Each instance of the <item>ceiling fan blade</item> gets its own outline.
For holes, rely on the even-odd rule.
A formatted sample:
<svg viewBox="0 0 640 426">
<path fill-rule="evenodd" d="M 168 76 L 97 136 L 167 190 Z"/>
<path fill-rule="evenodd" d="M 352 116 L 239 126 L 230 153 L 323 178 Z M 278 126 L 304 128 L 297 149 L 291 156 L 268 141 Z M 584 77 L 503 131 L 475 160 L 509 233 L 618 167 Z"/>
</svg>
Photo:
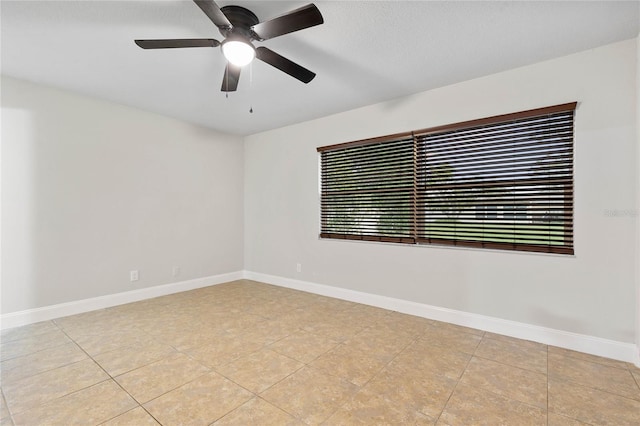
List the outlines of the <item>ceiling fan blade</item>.
<svg viewBox="0 0 640 426">
<path fill-rule="evenodd" d="M 318 9 L 314 4 L 310 4 L 268 21 L 256 24 L 251 28 L 254 32 L 261 40 L 265 40 L 277 37 L 289 33 L 318 25 L 324 22 L 322 15 Z"/>
<path fill-rule="evenodd" d="M 228 62 L 224 72 L 224 73 L 221 91 L 225 92 L 229 92 L 236 91 L 238 85 L 241 69 L 241 67 L 234 65 Z"/>
<path fill-rule="evenodd" d="M 265 47 L 261 46 L 256 49 L 256 57 L 266 63 L 305 83 L 309 83 L 316 75 L 315 73 L 297 64 Z"/>
<path fill-rule="evenodd" d="M 216 47 L 220 45 L 220 41 L 213 39 L 158 39 L 154 40 L 135 40 L 135 43 L 140 47 L 144 49 L 152 49 L 175 48 L 204 47 Z"/>
<path fill-rule="evenodd" d="M 222 28 L 231 28 L 232 26 L 231 22 L 228 19 L 213 0 L 193 0 L 197 5 L 209 18 L 217 27 Z"/>
</svg>

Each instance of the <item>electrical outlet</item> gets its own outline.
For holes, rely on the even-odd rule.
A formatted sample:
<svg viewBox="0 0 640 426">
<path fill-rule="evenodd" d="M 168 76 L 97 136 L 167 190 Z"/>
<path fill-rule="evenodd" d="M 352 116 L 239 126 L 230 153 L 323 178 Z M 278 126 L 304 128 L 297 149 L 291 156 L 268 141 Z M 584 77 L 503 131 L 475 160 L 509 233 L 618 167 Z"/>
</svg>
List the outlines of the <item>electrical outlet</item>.
<svg viewBox="0 0 640 426">
<path fill-rule="evenodd" d="M 173 266 L 172 271 L 172 276 L 175 277 L 179 276 L 181 271 L 179 266 Z"/>
<path fill-rule="evenodd" d="M 299 274 L 301 272 L 302 268 L 300 263 L 297 263 L 296 266 L 296 270 Z"/>
<path fill-rule="evenodd" d="M 130 271 L 130 280 L 131 282 L 140 280 L 139 279 L 139 271 L 137 270 L 134 270 Z"/>
</svg>

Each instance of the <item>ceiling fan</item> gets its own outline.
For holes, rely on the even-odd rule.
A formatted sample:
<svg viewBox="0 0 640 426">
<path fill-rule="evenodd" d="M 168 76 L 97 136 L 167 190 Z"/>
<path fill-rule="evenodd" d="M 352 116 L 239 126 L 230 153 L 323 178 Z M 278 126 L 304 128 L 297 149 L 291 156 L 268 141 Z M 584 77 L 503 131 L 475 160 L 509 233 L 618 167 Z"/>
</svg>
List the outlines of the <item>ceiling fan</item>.
<svg viewBox="0 0 640 426">
<path fill-rule="evenodd" d="M 278 69 L 307 84 L 314 78 L 316 74 L 269 49 L 263 46 L 254 47 L 252 42 L 268 40 L 282 35 L 318 25 L 324 22 L 322 15 L 314 4 L 309 4 L 281 16 L 261 23 L 254 13 L 244 7 L 229 5 L 221 8 L 212 0 L 193 0 L 197 5 L 218 28 L 224 38 L 222 42 L 215 39 L 177 39 L 135 40 L 136 45 L 144 49 L 183 48 L 196 47 L 215 47 L 220 46 L 223 53 L 228 62 L 225 69 L 221 90 L 225 92 L 236 91 L 240 75 L 241 67 L 248 64 L 256 58 Z"/>
</svg>

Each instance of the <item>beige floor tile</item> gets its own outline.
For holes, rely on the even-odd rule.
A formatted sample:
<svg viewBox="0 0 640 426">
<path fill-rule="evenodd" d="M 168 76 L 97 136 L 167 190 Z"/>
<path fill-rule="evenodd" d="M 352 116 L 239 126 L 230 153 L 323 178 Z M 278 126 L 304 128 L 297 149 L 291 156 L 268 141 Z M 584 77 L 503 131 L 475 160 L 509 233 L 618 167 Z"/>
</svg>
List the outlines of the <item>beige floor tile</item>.
<svg viewBox="0 0 640 426">
<path fill-rule="evenodd" d="M 221 374 L 255 393 L 259 393 L 288 376 L 300 368 L 305 364 L 266 348 L 264 348 L 238 359 L 216 369 Z"/>
<path fill-rule="evenodd" d="M 474 353 L 479 344 L 482 339 L 481 335 L 469 332 L 464 328 L 455 326 L 453 327 L 447 327 L 440 325 L 436 326 L 426 327 L 424 332 L 420 338 L 430 344 L 442 346 L 449 349 L 470 354 Z"/>
<path fill-rule="evenodd" d="M 192 326 L 194 330 L 176 332 L 175 336 L 166 336 L 161 338 L 157 337 L 156 339 L 166 345 L 170 345 L 179 351 L 186 352 L 191 349 L 214 343 L 218 340 L 218 336 L 225 333 L 222 331 L 211 331 L 211 329 L 207 327 L 199 325 Z"/>
<path fill-rule="evenodd" d="M 565 416 L 549 412 L 548 415 L 547 426 L 587 426 L 590 424 L 581 422 L 575 419 L 570 418 Z"/>
<path fill-rule="evenodd" d="M 238 333 L 244 330 L 247 330 L 258 325 L 260 323 L 266 320 L 262 317 L 247 313 L 239 313 L 232 316 L 226 321 L 224 323 L 223 331 L 230 333 Z"/>
<path fill-rule="evenodd" d="M 49 403 L 19 414 L 15 415 L 16 425 L 95 425 L 101 423 L 133 408 L 137 405 L 134 400 L 116 384 L 111 379 L 57 399 Z"/>
<path fill-rule="evenodd" d="M 146 343 L 150 344 L 157 341 L 146 334 L 137 330 L 133 331 L 113 330 L 109 328 L 105 328 L 102 333 L 95 334 L 71 336 L 78 345 L 91 356 L 95 356 L 102 353 L 133 345 Z"/>
<path fill-rule="evenodd" d="M 290 294 L 283 297 L 283 300 L 287 303 L 293 306 L 297 309 L 301 309 L 308 306 L 312 306 L 314 304 L 315 296 L 308 293 L 301 292 L 298 294 Z"/>
<path fill-rule="evenodd" d="M 3 419 L 10 416 L 10 414 L 7 406 L 5 400 L 4 396 L 1 392 L 0 395 L 0 419 Z"/>
<path fill-rule="evenodd" d="M 335 348 L 339 343 L 327 337 L 300 330 L 295 333 L 288 336 L 270 345 L 269 348 L 279 353 L 299 361 L 307 364 L 311 362 L 321 355 Z"/>
<path fill-rule="evenodd" d="M 547 418 L 545 410 L 503 397 L 490 392 L 474 388 L 463 384 L 459 384 L 451 397 L 438 421 L 438 425 L 517 425 L 521 426 L 530 425 L 546 425 Z"/>
<path fill-rule="evenodd" d="M 147 335 L 157 339 L 161 342 L 167 344 L 172 344 L 174 339 L 190 334 L 195 331 L 199 331 L 202 326 L 200 319 L 196 316 L 188 316 L 184 313 L 175 312 L 181 308 L 173 306 L 166 306 L 167 312 L 158 313 L 157 317 L 151 317 L 138 322 L 140 331 Z M 133 330 L 128 330 L 127 333 L 138 334 Z M 221 320 L 227 319 L 227 316 L 221 316 Z"/>
<path fill-rule="evenodd" d="M 596 425 L 640 425 L 640 401 L 627 398 L 577 384 L 549 377 L 549 411 L 569 417 L 587 423 Z"/>
<path fill-rule="evenodd" d="M 58 327 L 51 321 L 44 321 L 23 326 L 5 329 L 0 332 L 0 342 L 6 342 L 28 338 L 48 333 L 48 332 L 58 330 Z"/>
<path fill-rule="evenodd" d="M 487 333 L 475 351 L 476 356 L 488 359 L 512 366 L 547 374 L 547 350 L 546 346 L 538 343 L 517 339 L 509 338 L 495 338 L 498 335 Z"/>
<path fill-rule="evenodd" d="M 431 344 L 427 340 L 419 339 L 406 348 L 391 361 L 390 365 L 408 372 L 415 371 L 426 371 L 457 380 L 461 377 L 472 355 L 466 353 L 450 350 L 441 346 Z"/>
<path fill-rule="evenodd" d="M 158 426 L 159 424 L 152 416 L 147 413 L 144 408 L 139 406 L 122 414 L 102 424 L 102 426 Z"/>
<path fill-rule="evenodd" d="M 379 322 L 384 320 L 392 311 L 386 311 L 382 309 L 364 305 L 357 305 L 344 311 L 340 312 L 336 316 L 339 320 L 348 323 L 360 324 L 366 328 L 375 326 Z M 360 307 L 364 307 L 366 309 L 361 309 Z"/>
<path fill-rule="evenodd" d="M 304 367 L 261 394 L 265 400 L 293 415 L 308 424 L 319 424 L 325 420 L 342 405 L 348 401 L 358 390 L 357 386 L 343 379 L 328 374 L 323 371 L 310 367 Z"/>
<path fill-rule="evenodd" d="M 333 425 L 337 426 L 348 425 L 431 425 L 435 424 L 435 419 L 429 417 L 407 406 L 398 406 L 392 401 L 379 394 L 373 394 L 361 392 L 334 413 L 323 425 Z"/>
<path fill-rule="evenodd" d="M 81 361 L 51 370 L 7 384 L 3 384 L 3 389 L 8 407 L 14 415 L 21 412 L 60 397 L 108 379 L 108 375 L 91 359 Z"/>
<path fill-rule="evenodd" d="M 448 330 L 453 332 L 456 334 L 459 332 L 463 332 L 476 335 L 481 336 L 481 337 L 485 335 L 485 331 L 478 329 L 459 325 L 438 321 L 431 321 L 431 325 L 434 327 L 439 328 L 443 330 Z"/>
<path fill-rule="evenodd" d="M 281 315 L 278 319 L 279 322 L 302 329 L 311 326 L 314 322 L 318 321 L 318 318 L 315 318 L 313 313 L 303 308 L 296 308 Z"/>
<path fill-rule="evenodd" d="M 632 375 L 633 376 L 635 380 L 637 385 L 640 387 L 640 371 L 636 372 L 637 371 L 631 371 Z"/>
<path fill-rule="evenodd" d="M 623 369 L 580 359 L 552 353 L 548 355 L 548 365 L 549 377 L 576 382 L 585 386 L 591 387 L 613 393 L 640 401 L 640 389 L 631 374 L 627 369 Z"/>
<path fill-rule="evenodd" d="M 175 353 L 175 349 L 170 346 L 154 342 L 145 344 L 138 344 L 131 346 L 121 348 L 94 356 L 94 360 L 113 377 L 117 376 L 167 357 Z"/>
<path fill-rule="evenodd" d="M 306 331 L 313 332 L 311 333 L 322 335 L 338 342 L 343 342 L 351 338 L 356 335 L 364 329 L 364 326 L 359 324 L 346 324 L 336 321 L 324 320 L 326 321 L 318 321 L 308 324 L 302 328 Z M 319 317 L 324 319 L 324 316 Z"/>
<path fill-rule="evenodd" d="M 392 313 L 393 311 L 381 308 L 361 304 L 357 304 L 345 311 L 350 317 L 354 321 L 360 322 L 364 325 L 368 325 L 371 326 L 382 320 Z"/>
<path fill-rule="evenodd" d="M 4 361 L 0 365 L 0 369 L 2 377 L 2 383 L 6 385 L 15 381 L 66 365 L 74 363 L 88 358 L 87 354 L 82 351 L 74 342 L 70 342 L 65 344 L 23 356 L 14 358 Z"/>
<path fill-rule="evenodd" d="M 247 312 L 256 315 L 260 316 L 266 319 L 276 319 L 286 312 L 295 309 L 295 306 L 278 300 L 267 300 L 261 299 L 259 303 L 247 307 Z"/>
<path fill-rule="evenodd" d="M 69 317 L 54 320 L 55 323 L 65 331 L 72 338 L 83 335 L 99 335 L 106 330 L 118 330 L 122 332 L 128 332 L 139 331 L 136 321 L 128 316 L 120 315 L 115 311 L 104 309 L 103 310 L 93 311 Z"/>
<path fill-rule="evenodd" d="M 431 418 L 436 419 L 442 411 L 457 384 L 457 380 L 448 378 L 429 371 L 408 370 L 390 365 L 384 369 L 361 389 L 361 394 L 383 398 L 386 403 L 405 413 L 419 412 Z"/>
<path fill-rule="evenodd" d="M 280 321 L 276 319 L 277 320 L 267 320 L 259 323 L 255 326 L 242 332 L 244 338 L 259 340 L 263 345 L 268 345 L 285 338 L 301 330 L 298 326 L 285 322 Z"/>
<path fill-rule="evenodd" d="M 7 418 L 0 419 L 0 426 L 14 426 L 14 424 L 11 418 L 9 417 L 5 417 Z"/>
<path fill-rule="evenodd" d="M 162 425 L 188 424 L 197 425 L 209 425 L 226 414 L 243 404 L 251 398 L 253 394 L 215 372 L 210 372 L 143 405 Z"/>
<path fill-rule="evenodd" d="M 406 335 L 412 337 L 417 337 L 423 334 L 427 328 L 432 326 L 434 321 L 423 318 L 397 312 L 391 312 L 390 314 L 383 317 L 375 324 L 375 329 L 383 330 L 392 333 Z"/>
<path fill-rule="evenodd" d="M 196 361 L 183 354 L 179 353 L 116 377 L 115 380 L 140 403 L 145 403 L 167 392 L 193 380 L 209 371 L 209 369 Z"/>
<path fill-rule="evenodd" d="M 110 316 L 105 309 L 97 310 L 59 318 L 53 320 L 56 325 L 61 328 L 66 330 L 75 328 L 100 326 L 99 322 L 104 320 Z"/>
<path fill-rule="evenodd" d="M 213 343 L 199 347 L 186 350 L 185 352 L 195 359 L 207 366 L 213 368 L 219 367 L 259 350 L 263 347 L 263 343 L 262 339 L 253 337 L 248 337 L 242 334 L 223 333 L 218 335 L 217 340 Z"/>
<path fill-rule="evenodd" d="M 0 361 L 5 361 L 14 358 L 27 355 L 47 349 L 63 345 L 72 341 L 60 330 L 56 328 L 36 335 L 30 335 L 23 338 L 10 341 L 2 341 L 0 344 Z"/>
<path fill-rule="evenodd" d="M 352 308 L 358 305 L 357 303 L 346 300 L 334 298 L 326 296 L 321 296 L 321 298 L 316 301 L 316 304 L 320 306 L 324 306 L 331 309 L 338 311 L 344 311 Z"/>
<path fill-rule="evenodd" d="M 323 370 L 329 374 L 343 378 L 358 386 L 361 386 L 368 382 L 373 376 L 383 368 L 386 363 L 370 353 L 344 344 L 341 344 L 334 349 L 322 355 L 310 364 L 313 367 Z"/>
<path fill-rule="evenodd" d="M 214 423 L 215 426 L 255 425 L 266 426 L 303 426 L 304 424 L 287 413 L 267 402 L 261 398 L 255 397 Z"/>
<path fill-rule="evenodd" d="M 346 347 L 354 348 L 365 352 L 379 360 L 385 363 L 391 361 L 394 357 L 416 339 L 412 337 L 404 334 L 390 333 L 384 330 L 380 330 L 374 327 L 369 327 L 364 330 L 345 342 Z"/>
<path fill-rule="evenodd" d="M 546 410 L 547 400 L 547 378 L 545 374 L 538 373 L 502 364 L 481 358 L 473 357 L 462 377 L 461 382 L 467 386 L 486 390 L 508 398 L 541 408 Z"/>
<path fill-rule="evenodd" d="M 319 317 L 324 317 L 334 322 L 336 321 L 341 324 L 349 324 L 356 325 L 367 328 L 374 324 L 373 322 L 370 322 L 370 315 L 364 312 L 359 311 L 354 309 L 354 305 L 345 310 L 338 310 L 334 312 L 330 311 Z"/>
<path fill-rule="evenodd" d="M 625 362 L 589 354 L 566 349 L 553 346 L 549 346 L 548 349 L 549 354 L 560 355 L 584 361 L 588 361 L 622 369 L 627 369 L 632 365 Z"/>
</svg>

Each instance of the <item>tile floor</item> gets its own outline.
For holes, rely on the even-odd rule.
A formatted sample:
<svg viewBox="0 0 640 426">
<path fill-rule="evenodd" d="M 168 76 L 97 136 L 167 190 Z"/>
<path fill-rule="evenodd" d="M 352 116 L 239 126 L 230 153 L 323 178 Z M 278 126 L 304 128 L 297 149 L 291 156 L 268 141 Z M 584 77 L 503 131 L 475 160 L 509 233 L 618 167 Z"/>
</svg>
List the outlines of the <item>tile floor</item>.
<svg viewBox="0 0 640 426">
<path fill-rule="evenodd" d="M 350 425 L 354 424 L 523 425 L 640 424 L 640 369 L 625 363 L 353 303 L 249 281 L 239 281 L 2 331 L 0 348 L 2 401 L 0 425 L 255 425 Z"/>
</svg>

